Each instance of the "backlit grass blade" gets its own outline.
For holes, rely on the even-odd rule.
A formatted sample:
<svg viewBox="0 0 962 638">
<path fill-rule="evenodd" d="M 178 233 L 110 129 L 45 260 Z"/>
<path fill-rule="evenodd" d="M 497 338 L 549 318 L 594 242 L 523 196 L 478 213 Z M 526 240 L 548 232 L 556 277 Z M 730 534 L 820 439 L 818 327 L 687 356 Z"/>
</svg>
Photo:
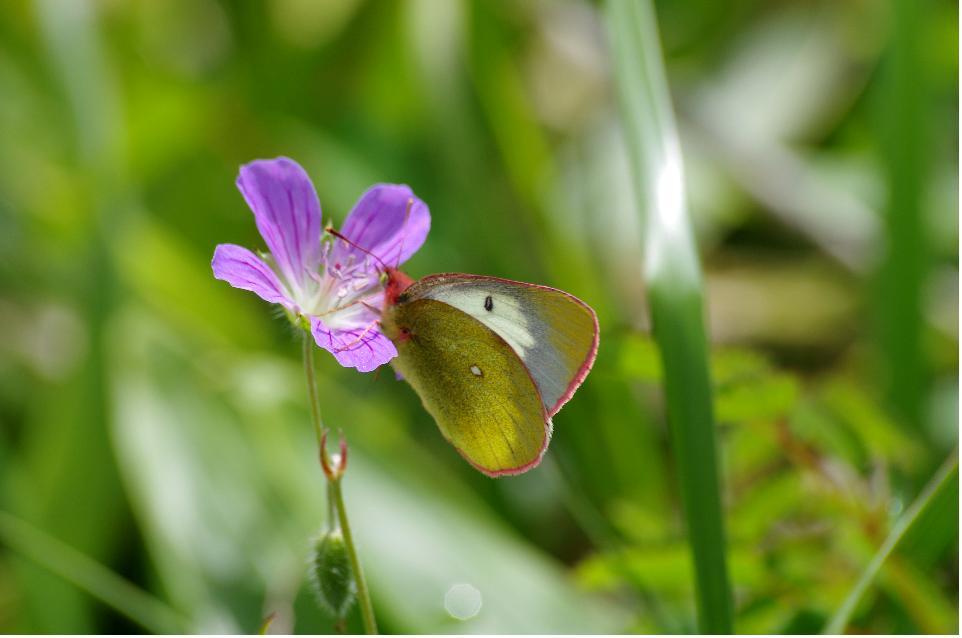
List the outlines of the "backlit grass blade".
<svg viewBox="0 0 962 638">
<path fill-rule="evenodd" d="M 181 633 L 187 629 L 187 620 L 165 603 L 133 585 L 93 559 L 29 524 L 5 512 L 0 511 L 0 541 L 14 551 L 32 560 L 93 596 L 150 632 L 161 634 Z"/>
<path fill-rule="evenodd" d="M 699 629 L 707 633 L 732 633 L 732 603 L 726 563 L 715 434 L 703 312 L 703 296 L 699 262 L 688 217 L 680 148 L 668 93 L 653 9 L 648 0 L 609 0 L 607 11 L 626 141 L 631 161 L 634 189 L 644 226 L 644 268 L 651 309 L 653 332 L 662 359 L 669 420 L 695 568 Z"/>
<path fill-rule="evenodd" d="M 868 588 L 873 582 L 888 558 L 904 536 L 935 499 L 936 495 L 954 481 L 958 482 L 958 450 L 955 449 L 912 504 L 894 524 L 891 531 L 850 592 L 824 629 L 823 634 L 839 634 L 844 631 L 852 614 Z"/>
</svg>

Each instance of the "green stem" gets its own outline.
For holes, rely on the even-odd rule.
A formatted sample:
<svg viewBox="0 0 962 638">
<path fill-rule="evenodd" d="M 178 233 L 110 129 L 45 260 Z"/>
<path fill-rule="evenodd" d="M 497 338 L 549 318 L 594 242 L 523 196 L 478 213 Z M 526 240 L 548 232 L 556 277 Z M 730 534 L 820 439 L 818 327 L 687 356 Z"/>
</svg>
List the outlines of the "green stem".
<svg viewBox="0 0 962 638">
<path fill-rule="evenodd" d="M 355 546 L 349 523 L 340 483 L 341 477 L 334 479 L 328 479 L 328 500 L 329 512 L 332 504 L 338 518 L 357 587 L 357 594 L 365 632 L 372 635 L 378 633 L 372 602 Z M 313 425 L 318 443 L 320 454 L 328 454 L 321 444 L 324 430 L 321 417 L 314 372 L 313 353 L 313 343 L 309 334 L 305 333 L 303 343 L 303 358 Z"/>
<path fill-rule="evenodd" d="M 337 512 L 335 506 L 335 497 L 333 491 L 334 489 L 332 484 L 333 482 L 329 480 L 327 486 L 327 509 L 328 531 L 332 532 L 337 529 Z"/>
<path fill-rule="evenodd" d="M 43 531 L 8 513 L 0 511 L 0 540 L 9 547 L 83 590 L 154 634 L 182 634 L 188 626 L 187 619 L 165 604 L 116 574 L 101 564 Z"/>
<path fill-rule="evenodd" d="M 851 591 L 823 630 L 823 634 L 841 634 L 845 629 L 852 614 L 868 588 L 872 583 L 888 558 L 906 533 L 932 501 L 941 488 L 955 475 L 957 481 L 958 457 L 958 449 L 955 449 L 911 505 L 896 522 L 888 536 L 865 569 Z"/>
<path fill-rule="evenodd" d="M 359 605 L 366 634 L 378 634 L 375 616 L 366 582 L 355 547 L 341 488 L 341 477 L 329 482 L 330 483 L 339 522 L 345 545 L 356 581 Z"/>
<path fill-rule="evenodd" d="M 313 426 L 315 433 L 319 449 L 320 449 L 324 428 L 321 416 L 315 378 L 313 355 L 314 344 L 310 334 L 306 330 L 303 336 L 302 347 L 303 359 Z"/>
</svg>

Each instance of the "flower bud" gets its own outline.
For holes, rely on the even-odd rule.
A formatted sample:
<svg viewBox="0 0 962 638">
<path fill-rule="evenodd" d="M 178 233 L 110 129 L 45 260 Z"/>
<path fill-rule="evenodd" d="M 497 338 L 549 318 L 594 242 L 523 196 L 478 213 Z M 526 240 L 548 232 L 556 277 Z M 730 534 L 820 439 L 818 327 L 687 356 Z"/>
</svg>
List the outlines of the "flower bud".
<svg viewBox="0 0 962 638">
<path fill-rule="evenodd" d="M 329 481 L 337 481 L 342 477 L 346 469 L 348 449 L 346 441 L 341 432 L 340 439 L 340 454 L 329 459 L 327 451 L 327 429 L 321 434 L 320 449 L 320 460 L 323 471 Z M 334 461 L 332 465 L 331 461 Z"/>
<path fill-rule="evenodd" d="M 337 529 L 326 533 L 315 540 L 309 567 L 311 582 L 320 603 L 338 618 L 343 618 L 355 600 L 356 586 L 341 530 Z"/>
</svg>

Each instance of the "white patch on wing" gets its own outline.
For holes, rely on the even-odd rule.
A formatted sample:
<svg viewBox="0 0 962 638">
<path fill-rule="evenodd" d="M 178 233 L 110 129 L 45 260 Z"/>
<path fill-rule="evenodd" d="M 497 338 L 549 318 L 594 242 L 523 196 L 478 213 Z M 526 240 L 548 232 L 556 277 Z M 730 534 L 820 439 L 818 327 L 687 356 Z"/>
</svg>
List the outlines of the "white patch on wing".
<svg viewBox="0 0 962 638">
<path fill-rule="evenodd" d="M 441 285 L 427 291 L 422 297 L 437 300 L 448 304 L 475 318 L 492 330 L 508 343 L 524 361 L 527 352 L 536 345 L 536 338 L 531 329 L 529 319 L 522 310 L 521 300 L 485 286 L 472 287 L 453 285 Z M 491 302 L 486 304 L 487 298 L 491 297 Z M 492 310 L 486 310 L 487 305 Z"/>
</svg>

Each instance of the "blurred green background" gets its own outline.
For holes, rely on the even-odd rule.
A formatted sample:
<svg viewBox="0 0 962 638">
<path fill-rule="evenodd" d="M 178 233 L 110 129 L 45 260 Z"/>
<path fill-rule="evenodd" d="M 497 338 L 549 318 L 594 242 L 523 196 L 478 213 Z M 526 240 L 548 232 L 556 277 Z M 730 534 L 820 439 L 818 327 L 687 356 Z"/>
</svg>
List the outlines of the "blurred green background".
<svg viewBox="0 0 962 638">
<path fill-rule="evenodd" d="M 393 632 L 687 632 L 695 630 L 692 574 L 665 420 L 659 361 L 648 334 L 640 246 L 602 5 L 576 1 L 175 0 L 148 2 L 37 0 L 0 6 L 0 632 L 256 632 L 264 615 L 278 613 L 273 630 L 323 633 L 334 629 L 304 584 L 309 540 L 322 526 L 324 486 L 317 464 L 296 334 L 266 303 L 213 279 L 209 265 L 215 243 L 264 246 L 234 182 L 240 163 L 285 154 L 302 163 L 315 182 L 326 219 L 338 223 L 372 182 L 407 182 L 432 210 L 432 234 L 405 269 L 414 277 L 444 270 L 494 275 L 562 287 L 595 306 L 601 321 L 601 347 L 595 370 L 555 421 L 555 436 L 543 465 L 521 477 L 491 480 L 472 470 L 444 441 L 412 391 L 389 371 L 362 376 L 317 352 L 322 407 L 328 425 L 344 430 L 353 449 L 345 492 L 382 630 Z M 704 267 L 736 628 L 744 632 L 818 632 L 837 609 L 895 522 L 958 443 L 958 5 L 949 1 L 908 3 L 861 1 L 675 0 L 655 3 L 682 141 L 693 219 Z M 901 541 L 852 617 L 852 632 L 958 632 L 958 481 L 956 472 Z M 480 613 L 462 622 L 445 611 L 445 596 L 454 584 L 472 584 L 483 597 Z"/>
</svg>

